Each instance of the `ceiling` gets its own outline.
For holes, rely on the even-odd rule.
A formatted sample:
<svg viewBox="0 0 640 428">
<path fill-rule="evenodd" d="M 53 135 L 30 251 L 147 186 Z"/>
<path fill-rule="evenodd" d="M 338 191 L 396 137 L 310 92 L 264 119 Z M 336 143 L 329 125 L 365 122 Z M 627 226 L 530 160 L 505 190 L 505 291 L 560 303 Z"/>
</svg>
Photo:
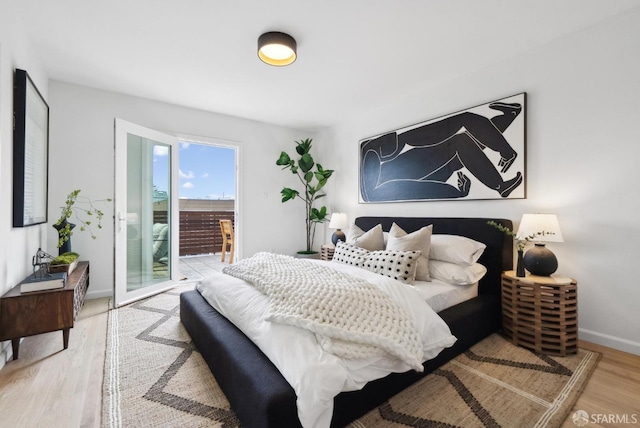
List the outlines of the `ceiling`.
<svg viewBox="0 0 640 428">
<path fill-rule="evenodd" d="M 0 0 L 4 14 L 8 10 L 18 18 L 48 75 L 52 79 L 295 128 L 314 130 L 339 123 L 351 114 L 372 109 L 385 100 L 444 83 L 448 80 L 495 63 L 589 27 L 640 6 L 638 0 L 295 0 L 126 0 L 93 1 L 81 0 Z M 257 58 L 257 38 L 265 31 L 282 31 L 291 34 L 298 42 L 298 59 L 293 65 L 283 68 L 267 66 Z"/>
</svg>

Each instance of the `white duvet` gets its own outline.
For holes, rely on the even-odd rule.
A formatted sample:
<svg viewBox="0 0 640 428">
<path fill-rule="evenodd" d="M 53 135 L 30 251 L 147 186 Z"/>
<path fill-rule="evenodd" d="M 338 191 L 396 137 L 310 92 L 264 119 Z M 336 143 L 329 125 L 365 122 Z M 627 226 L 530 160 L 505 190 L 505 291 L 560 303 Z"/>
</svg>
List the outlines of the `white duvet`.
<svg viewBox="0 0 640 428">
<path fill-rule="evenodd" d="M 367 382 L 383 377 L 392 372 L 404 372 L 411 369 L 405 362 L 389 357 L 374 357 L 356 360 L 342 359 L 323 350 L 317 341 L 315 334 L 305 329 L 266 321 L 269 315 L 269 299 L 252 285 L 240 279 L 222 274 L 215 274 L 198 284 L 197 289 L 214 308 L 232 322 L 251 339 L 274 364 L 293 388 L 297 396 L 298 416 L 304 428 L 329 427 L 333 410 L 333 398 L 341 392 L 361 389 Z M 343 264 L 318 260 L 314 262 L 369 281 L 386 294 L 409 314 L 420 337 L 422 345 L 422 361 L 432 359 L 445 348 L 451 346 L 456 340 L 445 323 L 429 306 L 413 287 L 381 275 Z"/>
</svg>

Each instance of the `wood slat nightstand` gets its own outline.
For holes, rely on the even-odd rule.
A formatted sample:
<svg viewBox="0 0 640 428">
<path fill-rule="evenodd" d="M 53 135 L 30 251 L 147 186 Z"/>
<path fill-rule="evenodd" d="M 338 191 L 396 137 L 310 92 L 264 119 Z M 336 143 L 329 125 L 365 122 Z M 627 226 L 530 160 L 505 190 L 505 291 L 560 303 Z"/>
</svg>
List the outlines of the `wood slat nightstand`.
<svg viewBox="0 0 640 428">
<path fill-rule="evenodd" d="M 331 245 L 326 245 L 326 244 L 321 246 L 321 260 L 331 261 L 333 258 L 334 253 L 335 249 L 335 246 Z"/>
<path fill-rule="evenodd" d="M 573 279 L 565 277 L 545 277 L 530 275 L 523 277 L 517 277 L 515 271 L 507 271 L 502 274 L 502 305 L 503 335 L 513 343 L 539 353 L 558 356 L 563 356 L 577 352 L 578 328 L 578 315 L 577 282 Z"/>
</svg>

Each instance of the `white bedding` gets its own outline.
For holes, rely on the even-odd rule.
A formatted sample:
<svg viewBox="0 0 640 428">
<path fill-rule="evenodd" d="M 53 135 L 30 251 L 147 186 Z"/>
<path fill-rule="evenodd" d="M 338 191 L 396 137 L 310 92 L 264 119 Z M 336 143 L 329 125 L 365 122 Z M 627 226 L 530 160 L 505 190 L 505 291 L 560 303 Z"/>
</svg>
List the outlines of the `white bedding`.
<svg viewBox="0 0 640 428">
<path fill-rule="evenodd" d="M 478 283 L 467 285 L 454 285 L 432 278 L 431 282 L 415 281 L 414 287 L 418 293 L 436 313 L 477 296 L 478 294 Z"/>
<path fill-rule="evenodd" d="M 378 357 L 361 360 L 345 360 L 323 351 L 312 332 L 301 328 L 265 321 L 269 314 L 269 302 L 267 297 L 243 280 L 223 274 L 216 274 L 198 284 L 197 289 L 210 304 L 248 336 L 274 364 L 293 388 L 297 396 L 298 415 L 304 428 L 329 427 L 333 409 L 333 398 L 340 392 L 360 389 L 368 382 L 385 376 L 393 372 L 404 372 L 412 368 L 397 359 Z M 347 265 L 316 260 L 316 262 L 369 281 L 388 294 L 398 304 L 411 315 L 422 342 L 423 352 L 423 361 L 434 358 L 445 348 L 451 346 L 456 340 L 445 323 L 425 301 L 418 289 L 387 277 Z"/>
</svg>

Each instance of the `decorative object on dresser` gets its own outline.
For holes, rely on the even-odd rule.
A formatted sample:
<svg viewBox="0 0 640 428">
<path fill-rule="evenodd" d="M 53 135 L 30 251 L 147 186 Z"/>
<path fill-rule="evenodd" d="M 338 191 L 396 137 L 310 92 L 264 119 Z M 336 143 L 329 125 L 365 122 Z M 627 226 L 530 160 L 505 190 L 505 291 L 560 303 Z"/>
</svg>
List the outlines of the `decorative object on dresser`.
<svg viewBox="0 0 640 428">
<path fill-rule="evenodd" d="M 65 287 L 67 275 L 65 272 L 51 273 L 46 272 L 42 273 L 36 272 L 23 280 L 20 284 L 20 292 L 25 293 L 55 289 L 61 288 Z"/>
<path fill-rule="evenodd" d="M 304 201 L 305 205 L 306 243 L 306 250 L 297 252 L 301 255 L 317 255 L 317 251 L 313 251 L 313 243 L 315 235 L 315 228 L 318 223 L 322 223 L 327 221 L 327 210 L 325 206 L 320 207 L 319 209 L 314 207 L 314 202 L 326 195 L 320 192 L 324 187 L 334 170 L 325 169 L 318 163 L 316 163 L 310 153 L 312 145 L 312 139 L 304 139 L 306 140 L 296 141 L 296 152 L 300 156 L 297 161 L 293 159 L 285 152 L 281 152 L 280 156 L 276 162 L 276 165 L 284 167 L 282 169 L 290 169 L 291 173 L 297 176 L 304 188 L 302 196 L 300 191 L 291 188 L 285 187 L 281 190 L 282 199 L 282 203 L 298 198 Z M 315 165 L 316 170 L 312 171 Z"/>
<path fill-rule="evenodd" d="M 66 199 L 65 206 L 61 208 L 61 214 L 58 220 L 53 226 L 58 232 L 59 237 L 57 246 L 59 249 L 59 255 L 66 253 L 71 252 L 71 243 L 70 239 L 73 234 L 73 230 L 77 225 L 68 221 L 73 215 L 80 224 L 80 231 L 89 231 L 92 239 L 96 239 L 93 229 L 93 220 L 95 217 L 97 224 L 95 225 L 98 229 L 102 229 L 101 221 L 104 215 L 103 211 L 97 208 L 95 202 L 111 202 L 110 198 L 95 201 L 86 197 L 79 196 L 81 189 L 76 189 L 69 193 Z M 80 205 L 85 204 L 86 208 Z"/>
<path fill-rule="evenodd" d="M 525 347 L 535 352 L 552 355 L 562 356 L 577 353 L 578 325 L 578 307 L 577 284 L 576 280 L 566 277 L 554 276 L 555 277 L 530 275 L 523 278 L 517 277 L 513 271 L 505 271 L 502 276 L 502 303 L 503 329 L 504 335 L 516 345 Z"/>
<path fill-rule="evenodd" d="M 68 276 L 64 287 L 55 289 L 22 293 L 20 285 L 15 286 L 0 298 L 0 341 L 12 340 L 13 360 L 18 359 L 20 338 L 54 331 L 63 330 L 63 347 L 67 350 L 70 330 L 74 326 L 74 322 L 83 304 L 89 283 L 89 262 L 79 262 L 77 269 Z"/>
<path fill-rule="evenodd" d="M 558 267 L 558 262 L 556 256 L 545 246 L 544 242 L 564 242 L 556 214 L 523 214 L 517 234 L 517 238 L 528 237 L 535 242 L 535 246 L 526 252 L 523 259 L 525 268 L 533 275 L 544 276 L 548 276 L 554 273 Z"/>
<path fill-rule="evenodd" d="M 49 262 L 43 261 L 46 259 L 53 259 L 53 257 L 39 248 L 32 258 L 33 273 L 23 280 L 20 284 L 20 289 L 21 293 L 25 293 L 37 291 L 49 290 L 64 287 L 66 283 L 67 273 L 63 271 L 51 273 L 49 269 Z"/>
<path fill-rule="evenodd" d="M 368 203 L 435 200 L 525 198 L 525 109 L 526 93 L 521 93 L 399 129 L 361 140 L 359 169 L 360 201 Z"/>
<path fill-rule="evenodd" d="M 332 235 L 331 240 L 334 246 L 336 245 L 339 240 L 346 242 L 346 236 L 342 229 L 346 229 L 348 226 L 348 218 L 346 213 L 332 213 L 329 225 L 329 229 L 337 229 Z"/>
<path fill-rule="evenodd" d="M 32 259 L 32 264 L 34 268 L 34 274 L 39 270 L 43 273 L 60 273 L 64 272 L 69 276 L 77 266 L 79 257 L 78 253 L 71 252 L 63 253 L 56 257 L 54 257 L 39 248 L 36 254 Z M 46 259 L 51 260 L 47 262 L 43 260 Z"/>
<path fill-rule="evenodd" d="M 79 261 L 79 254 L 74 252 L 69 252 L 61 254 L 57 257 L 53 258 L 49 264 L 49 272 L 64 272 L 68 275 L 72 273 L 77 266 Z"/>
</svg>

